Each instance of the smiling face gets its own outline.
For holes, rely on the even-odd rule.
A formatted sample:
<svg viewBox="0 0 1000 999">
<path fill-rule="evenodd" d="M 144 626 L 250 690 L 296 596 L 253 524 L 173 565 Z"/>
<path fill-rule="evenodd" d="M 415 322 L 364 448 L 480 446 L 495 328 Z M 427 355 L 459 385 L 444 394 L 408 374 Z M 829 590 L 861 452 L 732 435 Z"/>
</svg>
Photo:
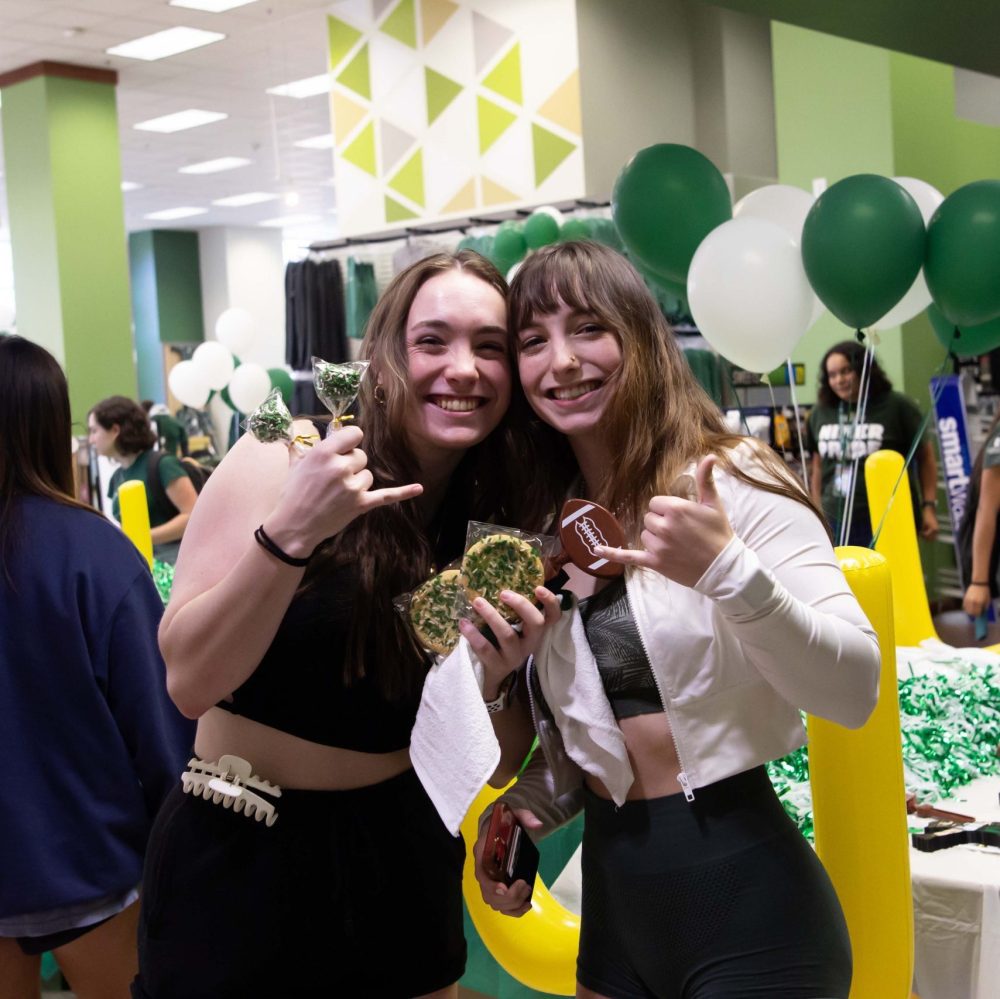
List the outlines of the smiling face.
<svg viewBox="0 0 1000 999">
<path fill-rule="evenodd" d="M 832 353 L 826 358 L 825 369 L 830 390 L 840 399 L 849 402 L 857 401 L 860 387 L 857 373 L 853 369 L 849 360 L 845 355 L 838 353 Z"/>
<path fill-rule="evenodd" d="M 560 301 L 554 314 L 534 314 L 530 325 L 517 332 L 518 366 L 525 395 L 538 416 L 554 428 L 572 438 L 592 435 L 598 426 L 613 392 L 624 359 L 619 338 L 592 313 L 577 310 Z"/>
<path fill-rule="evenodd" d="M 506 304 L 501 294 L 484 280 L 458 269 L 446 271 L 424 282 L 413 299 L 406 322 L 409 392 L 404 421 L 408 436 L 420 466 L 428 468 L 482 441 L 497 427 L 510 402 L 512 380 L 506 329 Z"/>
</svg>

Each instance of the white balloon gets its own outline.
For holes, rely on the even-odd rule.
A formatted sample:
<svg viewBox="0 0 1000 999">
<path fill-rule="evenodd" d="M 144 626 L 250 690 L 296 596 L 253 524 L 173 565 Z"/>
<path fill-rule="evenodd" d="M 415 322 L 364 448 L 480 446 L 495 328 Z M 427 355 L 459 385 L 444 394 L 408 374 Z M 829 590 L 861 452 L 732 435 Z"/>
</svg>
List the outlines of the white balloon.
<svg viewBox="0 0 1000 999">
<path fill-rule="evenodd" d="M 932 299 L 921 268 L 910 288 L 899 302 L 884 316 L 873 324 L 872 328 L 882 330 L 899 325 L 915 317 L 929 305 Z M 933 186 L 917 178 L 896 177 L 892 179 L 909 193 L 916 203 L 926 227 L 934 213 L 943 201 L 945 197 Z"/>
<path fill-rule="evenodd" d="M 805 219 L 815 200 L 812 194 L 794 186 L 777 184 L 765 186 L 750 192 L 734 205 L 733 218 L 759 218 L 779 224 L 801 247 L 801 237 Z M 809 327 L 827 310 L 815 294 Z"/>
<path fill-rule="evenodd" d="M 190 360 L 182 360 L 171 369 L 168 376 L 168 384 L 171 392 L 183 405 L 198 409 L 203 408 L 207 402 L 211 389 L 202 371 Z"/>
<path fill-rule="evenodd" d="M 697 249 L 689 269 L 687 288 L 690 311 L 699 331 L 717 351 L 738 366 L 752 372 L 769 372 L 786 360 L 810 324 L 814 297 L 803 267 L 799 246 L 786 230 L 773 221 L 744 216 L 724 223 L 710 232 Z"/>
<path fill-rule="evenodd" d="M 245 414 L 249 414 L 264 401 L 272 387 L 269 374 L 263 366 L 255 363 L 244 363 L 236 368 L 228 386 L 229 397 L 236 408 Z"/>
<path fill-rule="evenodd" d="M 547 205 L 533 209 L 532 214 L 546 214 L 553 218 L 560 227 L 565 223 L 565 215 L 558 209 L 553 206 Z"/>
<path fill-rule="evenodd" d="M 237 307 L 231 307 L 222 312 L 215 323 L 215 334 L 218 341 L 225 346 L 234 354 L 238 356 L 242 355 L 254 341 L 256 333 L 255 322 L 252 315 L 245 309 Z"/>
<path fill-rule="evenodd" d="M 1 292 L 0 293 L 0 332 L 4 332 L 9 333 L 15 331 L 15 322 L 16 318 L 15 305 L 13 297 Z"/>
<path fill-rule="evenodd" d="M 205 341 L 195 349 L 191 361 L 202 373 L 210 388 L 216 390 L 222 389 L 229 383 L 235 368 L 234 358 L 230 350 L 222 344 L 214 341 Z"/>
</svg>

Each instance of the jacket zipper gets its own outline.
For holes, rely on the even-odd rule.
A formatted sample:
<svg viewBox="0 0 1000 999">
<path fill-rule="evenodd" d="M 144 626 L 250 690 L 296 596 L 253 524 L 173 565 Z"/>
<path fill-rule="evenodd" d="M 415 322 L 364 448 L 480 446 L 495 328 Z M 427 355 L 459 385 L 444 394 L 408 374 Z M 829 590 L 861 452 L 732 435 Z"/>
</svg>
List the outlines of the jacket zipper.
<svg viewBox="0 0 1000 999">
<path fill-rule="evenodd" d="M 665 697 L 660 681 L 658 677 L 636 614 L 630 591 L 629 578 L 627 573 L 626 578 L 626 596 L 647 661 L 670 727 L 670 734 L 681 769 L 677 776 L 677 780 L 681 787 L 686 801 L 692 803 L 695 799 L 695 794 L 685 770 L 672 714 L 670 708 L 670 700 Z"/>
</svg>

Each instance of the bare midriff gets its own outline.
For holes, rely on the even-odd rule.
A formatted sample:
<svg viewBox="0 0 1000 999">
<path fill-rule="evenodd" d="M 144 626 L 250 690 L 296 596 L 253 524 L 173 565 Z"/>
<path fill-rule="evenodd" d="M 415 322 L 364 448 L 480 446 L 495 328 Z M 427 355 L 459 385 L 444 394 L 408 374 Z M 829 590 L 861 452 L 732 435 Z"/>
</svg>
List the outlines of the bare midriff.
<svg viewBox="0 0 1000 999">
<path fill-rule="evenodd" d="M 408 748 L 382 754 L 368 753 L 317 744 L 218 708 L 212 708 L 198 720 L 195 751 L 200 759 L 213 762 L 226 754 L 240 757 L 251 763 L 254 773 L 283 788 L 309 790 L 347 790 L 379 783 L 398 775 L 411 767 Z"/>
<path fill-rule="evenodd" d="M 634 781 L 627 794 L 627 800 L 652 799 L 682 792 L 677 778 L 681 768 L 666 713 L 653 713 L 626 718 L 619 720 L 619 727 L 623 734 L 634 775 Z M 585 783 L 596 795 L 610 800 L 612 796 L 600 780 L 588 774 Z"/>
</svg>

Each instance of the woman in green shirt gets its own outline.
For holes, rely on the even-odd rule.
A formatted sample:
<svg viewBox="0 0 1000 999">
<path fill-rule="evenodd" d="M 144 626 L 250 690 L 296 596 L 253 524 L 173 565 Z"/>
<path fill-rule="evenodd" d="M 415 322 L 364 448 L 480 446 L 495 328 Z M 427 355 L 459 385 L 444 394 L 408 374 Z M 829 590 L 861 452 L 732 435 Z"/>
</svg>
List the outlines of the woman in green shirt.
<svg viewBox="0 0 1000 999">
<path fill-rule="evenodd" d="M 165 453 L 158 455 L 156 470 L 161 488 L 149 484 L 151 457 L 157 438 L 144 411 L 135 401 L 123 396 L 112 396 L 96 404 L 88 415 L 89 442 L 99 454 L 115 459 L 120 465 L 111 478 L 108 494 L 112 499 L 112 515 L 120 521 L 118 490 L 125 481 L 141 480 L 145 486 L 155 558 L 171 564 L 175 563 L 185 527 L 198 495 L 181 462 L 175 457 Z"/>
</svg>

